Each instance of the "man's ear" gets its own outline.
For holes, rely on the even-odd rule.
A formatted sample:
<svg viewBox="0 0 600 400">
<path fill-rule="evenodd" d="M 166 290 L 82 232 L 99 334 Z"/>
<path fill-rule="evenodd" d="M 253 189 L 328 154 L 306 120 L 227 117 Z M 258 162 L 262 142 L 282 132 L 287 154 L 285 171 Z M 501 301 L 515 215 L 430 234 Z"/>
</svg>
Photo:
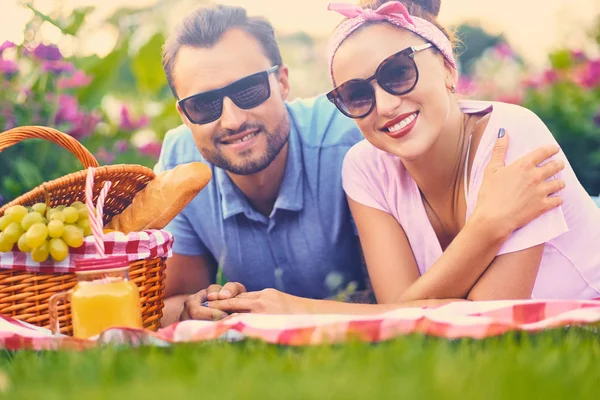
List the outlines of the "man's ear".
<svg viewBox="0 0 600 400">
<path fill-rule="evenodd" d="M 181 118 L 183 123 L 189 127 L 191 123 L 190 122 L 183 111 L 178 102 L 176 102 L 175 105 L 176 109 L 179 114 Z"/>
<path fill-rule="evenodd" d="M 280 90 L 281 96 L 284 101 L 288 99 L 290 93 L 289 72 L 288 67 L 283 63 L 279 68 L 277 72 L 278 79 Z"/>
</svg>

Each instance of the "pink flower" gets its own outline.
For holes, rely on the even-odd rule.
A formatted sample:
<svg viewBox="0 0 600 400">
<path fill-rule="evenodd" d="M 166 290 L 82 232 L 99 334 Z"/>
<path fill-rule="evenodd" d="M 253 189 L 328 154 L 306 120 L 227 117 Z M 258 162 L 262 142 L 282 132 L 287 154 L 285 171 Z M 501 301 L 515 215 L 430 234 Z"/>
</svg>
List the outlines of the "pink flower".
<svg viewBox="0 0 600 400">
<path fill-rule="evenodd" d="M 115 151 L 119 153 L 123 153 L 127 151 L 129 149 L 129 145 L 128 141 L 124 140 L 118 140 L 114 145 Z"/>
<path fill-rule="evenodd" d="M 139 147 L 138 150 L 142 155 L 149 156 L 157 159 L 160 155 L 162 145 L 158 142 L 149 142 Z"/>
<path fill-rule="evenodd" d="M 580 84 L 584 87 L 590 89 L 600 85 L 600 58 L 595 60 L 589 61 L 582 71 L 581 75 L 579 77 Z"/>
<path fill-rule="evenodd" d="M 57 46 L 53 44 L 49 45 L 40 44 L 32 50 L 26 48 L 24 54 L 32 54 L 36 58 L 40 60 L 57 61 L 63 58 L 61 53 Z"/>
<path fill-rule="evenodd" d="M 94 156 L 95 156 L 97 160 L 104 164 L 109 164 L 113 162 L 115 158 L 115 155 L 107 151 L 107 149 L 103 147 L 100 147 Z"/>
<path fill-rule="evenodd" d="M 141 128 L 145 126 L 149 123 L 149 118 L 143 114 L 139 119 L 135 120 L 131 119 L 130 111 L 124 104 L 121 109 L 121 116 L 120 129 L 131 132 Z"/>
<path fill-rule="evenodd" d="M 501 102 L 514 104 L 518 105 L 522 104 L 522 99 L 523 101 L 522 95 L 521 95 L 517 93 L 513 93 L 513 94 L 499 96 L 498 101 Z"/>
<path fill-rule="evenodd" d="M 574 61 L 578 63 L 587 61 L 588 59 L 585 53 L 581 50 L 571 50 L 571 57 L 573 60 Z"/>
<path fill-rule="evenodd" d="M 0 57 L 4 51 L 11 48 L 15 48 L 16 46 L 15 44 L 7 40 L 1 45 L 0 46 Z"/>
<path fill-rule="evenodd" d="M 10 60 L 6 60 L 0 59 L 0 74 L 3 74 L 10 77 L 11 76 L 15 74 L 18 70 L 18 66 L 16 62 Z"/>
<path fill-rule="evenodd" d="M 502 43 L 497 44 L 494 48 L 495 53 L 502 59 L 509 59 L 514 57 L 514 53 L 512 49 L 509 44 L 505 42 L 500 42 Z"/>
<path fill-rule="evenodd" d="M 549 69 L 544 72 L 543 77 L 543 82 L 546 84 L 551 84 L 559 80 L 559 75 L 557 71 L 553 69 Z"/>
<path fill-rule="evenodd" d="M 81 87 L 86 86 L 92 81 L 92 78 L 81 71 L 77 69 L 71 77 L 62 77 L 58 79 L 57 85 L 59 89 L 68 89 Z"/>
<path fill-rule="evenodd" d="M 75 97 L 68 95 L 60 95 L 58 101 L 59 105 L 55 120 L 56 124 L 61 124 L 69 122 L 75 122 L 78 118 L 80 113 L 78 101 Z M 54 96 L 49 96 L 50 101 L 54 101 Z"/>
<path fill-rule="evenodd" d="M 470 94 L 475 92 L 477 88 L 476 82 L 472 79 L 468 77 L 464 76 L 460 76 L 458 82 L 457 89 L 455 90 L 459 93 L 464 94 Z"/>
<path fill-rule="evenodd" d="M 45 72 L 49 72 L 58 75 L 64 73 L 73 72 L 75 69 L 73 64 L 69 62 L 63 61 L 45 61 L 42 65 L 42 70 Z"/>
<path fill-rule="evenodd" d="M 78 140 L 84 137 L 89 136 L 95 131 L 96 125 L 100 122 L 100 118 L 97 114 L 93 113 L 89 114 L 83 113 L 79 113 L 76 118 L 73 122 L 73 127 L 66 132 L 73 137 Z"/>
</svg>

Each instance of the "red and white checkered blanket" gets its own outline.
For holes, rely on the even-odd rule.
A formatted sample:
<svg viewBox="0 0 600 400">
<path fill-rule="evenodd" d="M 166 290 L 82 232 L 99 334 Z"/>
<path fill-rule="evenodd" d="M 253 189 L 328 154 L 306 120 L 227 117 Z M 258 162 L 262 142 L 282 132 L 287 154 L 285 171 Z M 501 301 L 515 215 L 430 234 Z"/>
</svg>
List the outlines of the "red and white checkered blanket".
<svg viewBox="0 0 600 400">
<path fill-rule="evenodd" d="M 519 301 L 457 302 L 435 308 L 404 308 L 372 316 L 352 315 L 278 315 L 238 314 L 218 322 L 188 321 L 177 323 L 156 332 L 132 329 L 109 329 L 93 340 L 81 340 L 63 336 L 57 337 L 51 335 L 47 330 L 31 326 L 10 318 L 0 316 L 0 347 L 8 349 L 33 349 L 40 350 L 63 349 L 83 349 L 98 346 L 109 342 L 130 345 L 150 345 L 167 346 L 174 343 L 224 339 L 252 338 L 275 344 L 294 345 L 312 345 L 326 343 L 342 343 L 350 339 L 374 342 L 388 340 L 403 335 L 418 333 L 447 338 L 482 338 L 499 335 L 511 331 L 537 332 L 545 329 L 581 325 L 596 329 L 600 326 L 600 300 L 586 301 L 557 301 L 524 300 Z"/>
<path fill-rule="evenodd" d="M 106 255 L 128 255 L 129 261 L 133 261 L 151 258 L 168 257 L 172 256 L 172 247 L 174 239 L 171 233 L 164 230 L 149 230 L 138 232 L 132 232 L 126 235 L 120 232 L 111 232 L 103 235 Z M 81 247 L 74 249 L 70 249 L 69 256 L 61 262 L 54 262 L 51 258 L 43 263 L 38 263 L 32 260 L 31 254 L 18 251 L 16 247 L 12 252 L 0 253 L 0 268 L 4 269 L 23 270 L 31 272 L 60 273 L 74 271 L 76 259 L 96 257 L 96 248 L 93 236 L 88 236 Z"/>
</svg>

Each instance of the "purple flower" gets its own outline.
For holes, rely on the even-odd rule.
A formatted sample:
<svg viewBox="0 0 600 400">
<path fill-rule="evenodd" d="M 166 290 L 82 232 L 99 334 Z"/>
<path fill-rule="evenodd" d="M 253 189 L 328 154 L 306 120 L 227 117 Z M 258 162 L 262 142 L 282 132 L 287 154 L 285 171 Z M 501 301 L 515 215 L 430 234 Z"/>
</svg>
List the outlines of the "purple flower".
<svg viewBox="0 0 600 400">
<path fill-rule="evenodd" d="M 571 56 L 572 60 L 578 63 L 587 61 L 588 59 L 585 53 L 581 50 L 571 50 Z"/>
<path fill-rule="evenodd" d="M 127 151 L 129 149 L 129 145 L 128 141 L 124 140 L 117 140 L 119 141 L 115 142 L 114 147 L 115 151 L 119 153 L 123 153 Z"/>
<path fill-rule="evenodd" d="M 12 108 L 7 106 L 2 111 L 0 115 L 4 120 L 4 125 L 3 130 L 8 130 L 13 128 L 16 127 L 17 123 L 16 118 L 15 116 Z"/>
<path fill-rule="evenodd" d="M 494 50 L 497 55 L 502 59 L 509 59 L 514 57 L 514 53 L 512 49 L 508 43 L 502 42 L 495 46 Z"/>
<path fill-rule="evenodd" d="M 5 41 L 1 46 L 0 44 L 0 57 L 4 51 L 11 48 L 15 48 L 16 46 L 15 44 L 9 41 Z"/>
<path fill-rule="evenodd" d="M 580 82 L 583 87 L 590 89 L 600 85 L 600 59 L 596 59 L 589 62 L 584 68 L 580 77 Z"/>
<path fill-rule="evenodd" d="M 6 76 L 10 77 L 15 74 L 18 70 L 18 66 L 16 62 L 15 61 L 7 60 L 0 59 L 0 74 L 4 74 Z"/>
<path fill-rule="evenodd" d="M 100 118 L 96 113 L 89 114 L 83 113 L 79 113 L 76 118 L 73 122 L 73 127 L 66 132 L 73 137 L 78 140 L 84 137 L 91 135 L 94 131 L 99 121 L 100 123 Z"/>
<path fill-rule="evenodd" d="M 48 45 L 40 44 L 32 50 L 26 50 L 24 54 L 32 54 L 36 58 L 40 60 L 55 61 L 61 60 L 63 58 L 61 53 L 57 46 L 52 44 Z"/>
<path fill-rule="evenodd" d="M 100 162 L 105 164 L 109 164 L 113 162 L 115 158 L 114 154 L 110 153 L 106 148 L 102 147 L 100 147 L 95 154 L 95 156 Z"/>
<path fill-rule="evenodd" d="M 556 70 L 552 69 L 549 69 L 544 72 L 543 77 L 543 82 L 547 84 L 551 84 L 559 80 L 559 75 Z"/>
<path fill-rule="evenodd" d="M 595 125 L 600 128 L 600 107 L 597 112 L 593 119 Z"/>
<path fill-rule="evenodd" d="M 457 89 L 455 90 L 459 93 L 464 94 L 468 94 L 476 92 L 477 87 L 476 82 L 472 79 L 468 77 L 464 76 L 460 76 L 458 82 Z"/>
<path fill-rule="evenodd" d="M 157 142 L 149 142 L 139 147 L 138 150 L 142 155 L 149 156 L 157 159 L 160 155 L 161 149 L 161 143 Z"/>
<path fill-rule="evenodd" d="M 82 71 L 76 70 L 72 76 L 68 77 L 61 77 L 58 81 L 57 85 L 59 89 L 65 89 L 76 88 L 86 86 L 92 81 L 91 77 L 86 75 Z"/>
<path fill-rule="evenodd" d="M 78 101 L 75 97 L 68 95 L 60 95 L 58 102 L 59 104 L 57 113 L 55 119 L 56 124 L 61 124 L 71 122 L 75 122 L 78 118 L 80 113 Z M 54 101 L 53 96 L 49 96 L 49 101 Z"/>
<path fill-rule="evenodd" d="M 60 74 L 65 73 L 72 72 L 76 69 L 72 63 L 64 61 L 45 61 L 42 65 L 42 70 L 45 72 L 49 72 L 55 74 Z"/>
<path fill-rule="evenodd" d="M 134 120 L 131 117 L 130 112 L 127 106 L 123 105 L 121 109 L 121 116 L 120 129 L 131 132 L 141 128 L 145 126 L 149 123 L 149 118 L 144 115 L 139 118 L 140 119 Z"/>
</svg>

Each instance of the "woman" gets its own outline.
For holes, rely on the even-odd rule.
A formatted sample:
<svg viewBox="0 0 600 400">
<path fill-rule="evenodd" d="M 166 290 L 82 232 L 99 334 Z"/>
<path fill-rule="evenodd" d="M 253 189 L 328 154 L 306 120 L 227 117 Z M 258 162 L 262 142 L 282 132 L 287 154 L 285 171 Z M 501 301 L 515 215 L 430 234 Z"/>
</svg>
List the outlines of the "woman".
<svg viewBox="0 0 600 400">
<path fill-rule="evenodd" d="M 600 242 L 600 212 L 578 181 L 562 152 L 555 154 L 554 160 L 539 166 L 545 157 L 528 153 L 542 145 L 557 146 L 553 136 L 535 114 L 518 106 L 494 102 L 460 101 L 454 93 L 458 78 L 450 37 L 435 19 L 439 11 L 441 1 L 370 1 L 361 7 L 334 3 L 329 7 L 348 17 L 336 30 L 331 42 L 330 71 L 335 88 L 327 96 L 343 113 L 355 120 L 366 139 L 348 151 L 343 168 L 343 183 L 359 234 L 378 305 L 362 305 L 294 298 L 273 290 L 244 294 L 225 302 L 213 301 L 208 305 L 225 311 L 284 312 L 375 312 L 404 305 L 428 305 L 460 299 L 479 300 L 541 298 L 591 299 L 600 297 L 600 253 L 595 248 Z M 507 167 L 498 168 L 504 153 L 493 146 L 504 146 L 510 134 L 510 147 L 506 155 Z"/>
</svg>

